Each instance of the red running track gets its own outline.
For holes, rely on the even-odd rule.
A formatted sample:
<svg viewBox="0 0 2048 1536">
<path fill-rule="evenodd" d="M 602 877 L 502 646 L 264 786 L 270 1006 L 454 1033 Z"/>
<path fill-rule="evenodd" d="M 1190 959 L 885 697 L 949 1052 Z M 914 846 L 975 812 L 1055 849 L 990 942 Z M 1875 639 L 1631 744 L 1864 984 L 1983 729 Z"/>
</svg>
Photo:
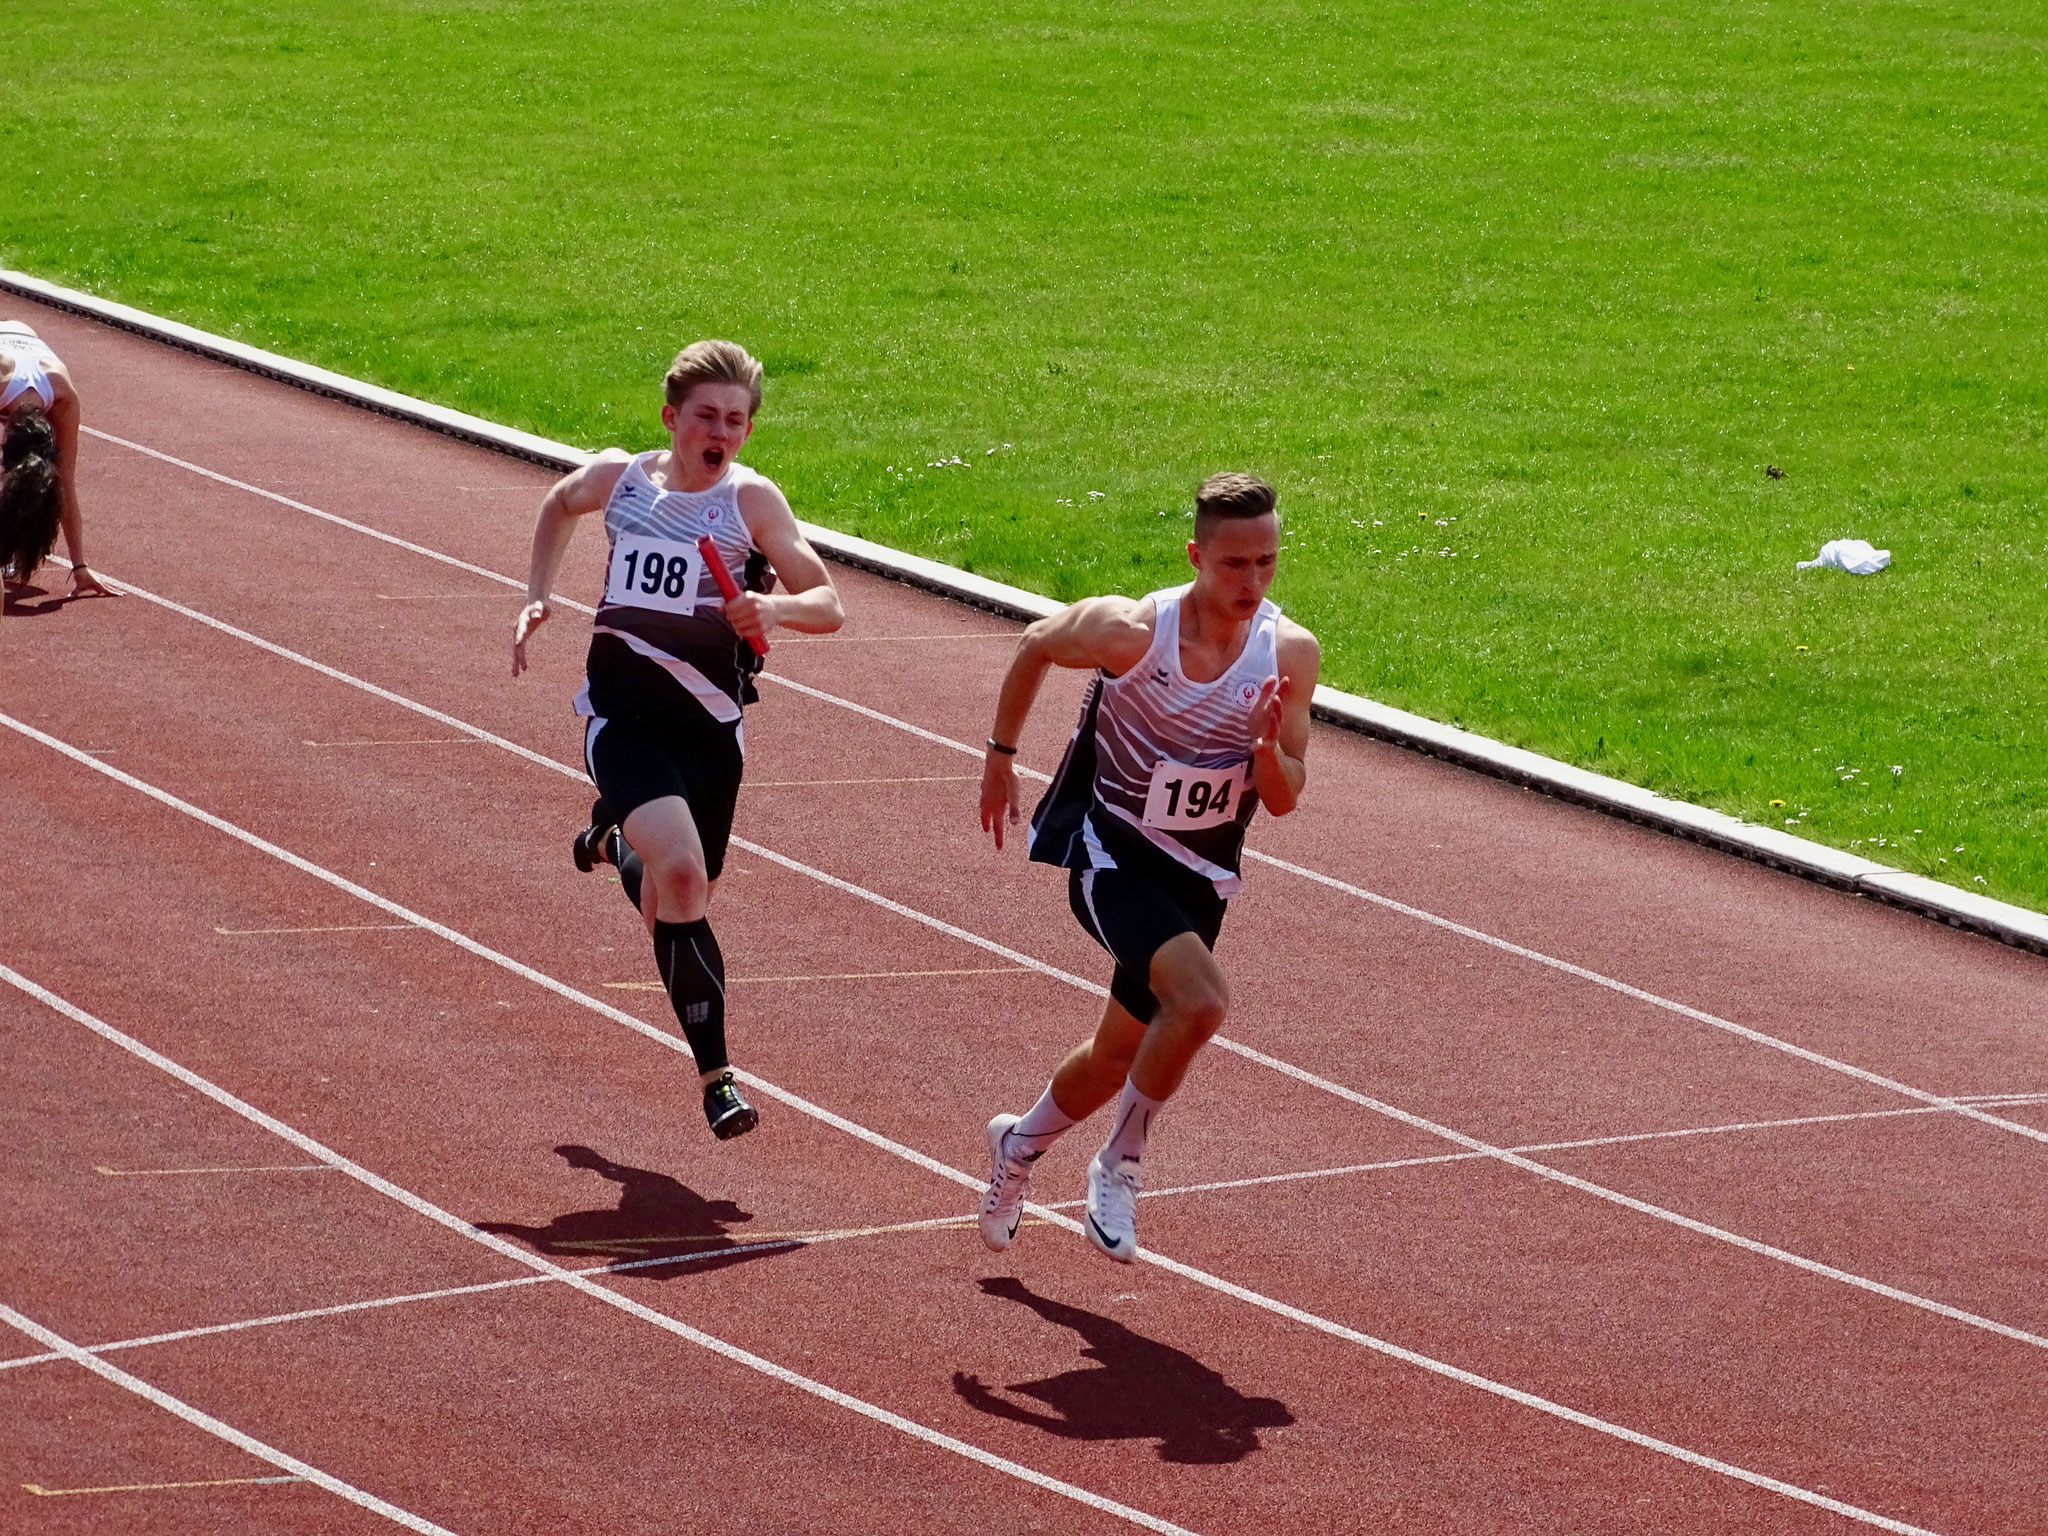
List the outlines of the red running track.
<svg viewBox="0 0 2048 1536">
<path fill-rule="evenodd" d="M 1256 864 L 1222 941 L 1237 1007 L 1154 1142 L 1142 1240 L 1175 1265 L 1109 1266 L 1049 1213 L 1004 1257 L 986 1255 L 968 1225 L 988 1114 L 1025 1103 L 1092 1013 L 1103 970 L 1052 873 L 983 847 L 973 816 L 974 756 L 1011 626 L 899 587 L 840 572 L 852 619 L 841 638 L 777 644 L 721 910 L 739 1058 L 772 1087 L 759 1134 L 726 1146 L 706 1138 L 634 916 L 612 886 L 568 871 L 565 843 L 587 806 L 567 704 L 583 645 L 574 613 L 540 636 L 536 676 L 505 677 L 513 588 L 441 559 L 517 576 L 543 472 L 57 314 L 36 313 L 94 404 L 83 469 L 96 565 L 150 597 L 23 605 L 0 626 L 0 800 L 12 847 L 1 955 L 13 1223 L 0 1304 L 124 1375 L 110 1380 L 15 1329 L 0 1330 L 0 1515 L 10 1529 L 599 1531 L 768 1530 L 2039 1531 L 2048 1324 L 2039 1254 L 2048 1117 L 2039 960 L 1357 738 L 1318 730 L 1303 810 L 1255 827 Z M 1078 1131 L 1042 1165 L 1040 1198 L 1071 1203 L 1092 1138 Z M 1072 686 L 1040 709 L 1024 758 L 1048 768 L 1071 718 Z M 586 529 L 563 590 L 594 590 L 602 551 Z"/>
</svg>

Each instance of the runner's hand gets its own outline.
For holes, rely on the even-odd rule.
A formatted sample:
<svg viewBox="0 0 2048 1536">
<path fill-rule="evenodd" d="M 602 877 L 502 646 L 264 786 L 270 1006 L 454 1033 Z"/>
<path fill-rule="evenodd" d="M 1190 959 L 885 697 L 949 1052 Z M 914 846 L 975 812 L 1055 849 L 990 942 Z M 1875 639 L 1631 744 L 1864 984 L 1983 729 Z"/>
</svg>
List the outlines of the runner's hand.
<svg viewBox="0 0 2048 1536">
<path fill-rule="evenodd" d="M 528 603 L 522 610 L 516 624 L 513 644 L 512 677 L 518 677 L 527 669 L 526 642 L 536 629 L 551 617 L 552 609 L 545 600 Z"/>
<path fill-rule="evenodd" d="M 1253 755 L 1278 751 L 1279 735 L 1284 714 L 1284 703 L 1292 691 L 1292 679 L 1274 676 L 1265 680 L 1252 707 L 1250 721 Z"/>
<path fill-rule="evenodd" d="M 106 586 L 84 565 L 73 566 L 70 596 L 75 597 L 98 596 L 109 597 L 119 595 Z"/>
<path fill-rule="evenodd" d="M 723 611 L 742 640 L 747 641 L 764 637 L 777 624 L 775 599 L 768 595 L 744 590 L 739 596 L 726 601 Z"/>
<path fill-rule="evenodd" d="M 1019 789 L 1010 756 L 991 751 L 986 752 L 980 799 L 981 824 L 984 831 L 993 834 L 995 845 L 1000 851 L 1004 844 L 1005 823 L 1012 826 L 1020 824 Z"/>
</svg>

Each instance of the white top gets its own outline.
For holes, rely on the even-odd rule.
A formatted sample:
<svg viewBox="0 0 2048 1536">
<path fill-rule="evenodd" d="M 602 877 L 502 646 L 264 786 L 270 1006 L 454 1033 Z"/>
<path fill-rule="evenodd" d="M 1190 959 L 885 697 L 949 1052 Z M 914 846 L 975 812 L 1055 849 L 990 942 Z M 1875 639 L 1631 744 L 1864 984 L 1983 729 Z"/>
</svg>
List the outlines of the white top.
<svg viewBox="0 0 2048 1536">
<path fill-rule="evenodd" d="M 33 390 L 47 409 L 54 405 L 55 390 L 46 368 L 61 364 L 56 354 L 31 331 L 16 323 L 0 329 L 0 353 L 9 356 L 13 368 L 0 389 L 0 409 L 11 405 L 24 394 Z"/>
<path fill-rule="evenodd" d="M 1152 641 L 1140 662 L 1118 676 L 1097 674 L 1069 752 L 1033 824 L 1032 857 L 1072 868 L 1117 868 L 1117 849 L 1138 839 L 1211 882 L 1226 899 L 1241 888 L 1239 869 L 1244 834 L 1259 801 L 1251 780 L 1252 711 L 1263 683 L 1277 673 L 1278 605 L 1263 600 L 1239 656 L 1212 682 L 1189 680 L 1180 665 L 1180 621 L 1188 585 L 1151 594 L 1156 614 Z"/>
<path fill-rule="evenodd" d="M 635 456 L 621 471 L 603 512 L 610 548 L 605 589 L 595 617 L 585 685 L 575 701 L 577 712 L 591 716 L 664 715 L 672 708 L 677 685 L 720 722 L 738 723 L 745 680 L 738 637 L 724 613 L 725 601 L 712 572 L 701 559 L 696 541 L 708 535 L 734 584 L 744 588 L 753 539 L 737 504 L 740 489 L 766 479 L 735 461 L 713 485 L 696 493 L 661 488 L 649 475 L 658 451 Z"/>
</svg>

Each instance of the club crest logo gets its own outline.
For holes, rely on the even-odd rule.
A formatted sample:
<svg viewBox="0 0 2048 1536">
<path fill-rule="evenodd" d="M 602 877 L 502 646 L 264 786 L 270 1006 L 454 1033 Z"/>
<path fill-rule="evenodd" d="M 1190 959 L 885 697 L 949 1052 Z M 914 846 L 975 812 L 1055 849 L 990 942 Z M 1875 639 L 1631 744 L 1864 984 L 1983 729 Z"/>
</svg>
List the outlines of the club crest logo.
<svg viewBox="0 0 2048 1536">
<path fill-rule="evenodd" d="M 1156 667 L 1153 676 L 1153 681 L 1163 687 L 1169 683 L 1169 675 L 1165 667 Z"/>
<path fill-rule="evenodd" d="M 1241 683 L 1238 693 L 1241 701 L 1244 705 L 1249 706 L 1254 702 L 1258 694 L 1258 688 L 1250 682 Z"/>
</svg>

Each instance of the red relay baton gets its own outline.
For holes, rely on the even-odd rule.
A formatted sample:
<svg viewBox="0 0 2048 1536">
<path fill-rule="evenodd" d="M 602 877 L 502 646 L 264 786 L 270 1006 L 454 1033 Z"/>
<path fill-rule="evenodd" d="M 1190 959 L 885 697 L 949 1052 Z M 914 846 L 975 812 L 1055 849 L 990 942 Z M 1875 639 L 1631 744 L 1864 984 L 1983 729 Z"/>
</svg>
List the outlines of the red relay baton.
<svg viewBox="0 0 2048 1536">
<path fill-rule="evenodd" d="M 697 542 L 699 553 L 725 600 L 729 602 L 739 597 L 742 593 L 719 554 L 710 535 L 703 535 Z M 757 656 L 767 656 L 769 648 L 764 636 L 750 636 L 747 641 Z"/>
</svg>

